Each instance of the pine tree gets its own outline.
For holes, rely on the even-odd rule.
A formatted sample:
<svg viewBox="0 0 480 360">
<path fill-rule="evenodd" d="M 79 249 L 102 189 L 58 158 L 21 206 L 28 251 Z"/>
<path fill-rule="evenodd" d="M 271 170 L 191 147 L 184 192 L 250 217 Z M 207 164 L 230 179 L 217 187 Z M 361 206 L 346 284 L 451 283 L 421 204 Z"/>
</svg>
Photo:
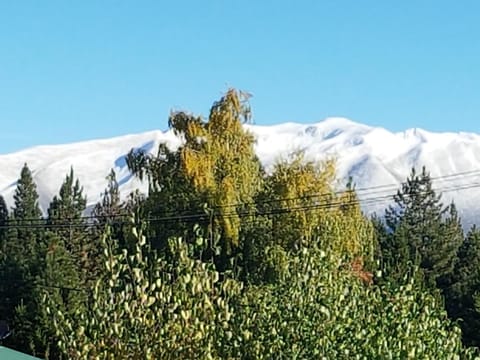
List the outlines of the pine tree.
<svg viewBox="0 0 480 360">
<path fill-rule="evenodd" d="M 110 173 L 106 178 L 108 182 L 107 187 L 104 192 L 100 202 L 95 205 L 92 215 L 96 218 L 97 222 L 101 224 L 108 224 L 110 225 L 114 223 L 116 217 L 121 215 L 124 213 L 120 197 L 119 185 L 116 176 L 114 169 L 111 169 Z"/>
<path fill-rule="evenodd" d="M 0 299 L 3 299 L 0 303 L 0 320 L 6 320 L 12 312 L 11 310 L 15 305 L 11 303 L 11 299 L 9 295 L 11 290 L 12 278 L 12 272 L 16 277 L 15 271 L 12 271 L 11 263 L 9 264 L 7 253 L 7 235 L 8 213 L 8 209 L 3 196 L 0 195 L 0 280 Z"/>
<path fill-rule="evenodd" d="M 12 307 L 12 305 L 8 303 L 10 299 L 6 296 L 8 293 L 8 288 L 10 284 L 9 278 L 10 272 L 8 268 L 7 247 L 7 235 L 8 213 L 8 209 L 3 196 L 0 195 L 0 279 L 2 279 L 0 282 L 0 298 L 4 300 L 0 304 L 0 319 L 6 319 L 8 313 L 8 309 Z"/>
<path fill-rule="evenodd" d="M 11 255 L 26 265 L 36 257 L 36 251 L 41 235 L 42 217 L 42 213 L 39 206 L 39 198 L 31 172 L 26 163 L 21 171 L 20 177 L 17 183 L 17 187 L 14 193 L 14 206 L 11 212 L 9 221 L 10 229 L 8 233 L 8 247 Z"/>
<path fill-rule="evenodd" d="M 435 267 L 434 270 L 438 274 L 437 281 L 437 286 L 443 293 L 451 284 L 451 278 L 454 271 L 455 263 L 457 259 L 457 253 L 464 240 L 464 234 L 460 218 L 455 204 L 452 202 L 448 207 L 442 222 L 440 232 L 441 236 L 444 240 L 439 248 L 432 248 L 429 255 Z"/>
<path fill-rule="evenodd" d="M 57 308 L 72 312 L 82 303 L 85 294 L 80 289 L 85 286 L 88 278 L 94 275 L 91 271 L 88 250 L 92 245 L 82 217 L 86 204 L 86 199 L 83 195 L 83 190 L 78 180 L 75 180 L 73 168 L 66 176 L 57 196 L 53 198 L 48 209 L 48 221 L 37 251 L 37 257 L 41 265 L 35 277 L 35 285 L 32 290 L 32 301 L 28 309 L 20 308 L 22 314 L 29 310 L 35 314 L 32 329 L 25 329 L 22 336 L 27 337 L 33 332 L 36 345 L 35 352 L 44 356 L 58 357 L 58 350 L 56 346 L 56 337 L 51 321 L 41 297 L 47 294 L 55 303 Z"/>
<path fill-rule="evenodd" d="M 446 306 L 450 317 L 454 319 L 462 319 L 459 323 L 462 329 L 464 343 L 468 346 L 480 347 L 480 309 L 477 305 L 478 301 L 477 299 L 480 292 L 480 230 L 474 225 L 466 235 L 465 239 L 459 249 L 453 273 L 450 287 L 446 292 Z"/>
<path fill-rule="evenodd" d="M 8 245 L 14 247 L 18 253 L 25 255 L 30 258 L 34 257 L 35 247 L 37 243 L 40 231 L 37 226 L 41 225 L 42 215 L 39 205 L 39 196 L 30 170 L 25 163 L 21 171 L 20 178 L 17 183 L 17 187 L 14 194 L 14 206 L 11 213 L 12 217 L 13 231 L 15 234 L 12 236 L 15 243 Z"/>
<path fill-rule="evenodd" d="M 38 201 L 39 199 L 38 195 L 31 171 L 26 163 L 25 163 L 21 171 L 20 178 L 17 183 L 17 187 L 14 194 L 14 200 L 13 217 L 16 219 L 23 219 L 21 220 L 31 219 L 36 220 L 42 216 Z"/>
<path fill-rule="evenodd" d="M 82 311 L 84 302 L 87 296 L 86 287 L 74 257 L 66 250 L 65 239 L 58 234 L 52 231 L 47 231 L 44 236 L 39 256 L 43 264 L 41 271 L 36 280 L 36 286 L 32 295 L 36 299 L 37 305 L 34 330 L 44 345 L 43 356 L 53 359 L 61 358 L 59 353 L 58 344 L 58 339 L 55 333 L 51 315 L 47 312 L 49 310 L 44 301 L 45 296 L 48 296 L 51 302 L 57 309 L 61 309 L 66 313 L 72 313 Z"/>
<path fill-rule="evenodd" d="M 7 231 L 8 217 L 8 209 L 5 201 L 3 197 L 3 196 L 0 195 L 0 260 L 5 252 L 6 240 Z"/>
<path fill-rule="evenodd" d="M 48 216 L 50 223 L 77 223 L 85 210 L 86 204 L 86 199 L 83 193 L 83 188 L 81 187 L 78 179 L 74 180 L 74 173 L 73 168 L 71 168 L 60 188 L 59 195 L 54 197 L 48 209 Z"/>
<path fill-rule="evenodd" d="M 104 235 L 105 230 L 107 227 L 122 248 L 125 244 L 125 233 L 129 225 L 125 223 L 127 214 L 129 214 L 125 204 L 121 202 L 119 186 L 114 168 L 110 173 L 106 178 L 108 182 L 101 199 L 94 207 L 92 213 L 94 220 L 91 233 L 92 240 L 99 245 L 101 244 L 101 239 Z M 95 277 L 99 276 L 101 254 L 104 249 L 100 246 L 96 246 L 90 250 L 90 258 L 94 264 L 94 268 L 91 272 L 96 273 Z"/>
<path fill-rule="evenodd" d="M 395 204 L 387 209 L 385 215 L 385 220 L 388 236 L 386 240 L 382 242 L 382 258 L 385 265 L 384 270 L 389 281 L 402 281 L 403 277 L 416 265 L 422 269 L 427 286 L 431 288 L 442 287 L 446 279 L 452 270 L 456 252 L 462 238 L 462 233 L 457 213 L 453 204 L 446 207 L 441 203 L 440 198 L 433 189 L 431 179 L 424 166 L 420 175 L 416 175 L 415 168 L 394 197 Z"/>
<path fill-rule="evenodd" d="M 88 278 L 90 269 L 90 264 L 89 251 L 94 247 L 91 243 L 84 218 L 82 217 L 86 207 L 86 198 L 83 194 L 83 190 L 78 179 L 75 179 L 73 168 L 71 168 L 60 188 L 59 194 L 54 197 L 49 206 L 48 211 L 48 223 L 50 230 L 56 234 L 61 238 L 67 252 L 71 255 L 78 267 L 78 271 L 84 272 L 82 278 Z"/>
<path fill-rule="evenodd" d="M 110 173 L 106 178 L 108 182 L 107 186 L 100 201 L 95 206 L 92 213 L 95 219 L 95 232 L 98 234 L 102 234 L 106 225 L 108 225 L 111 229 L 112 233 L 116 239 L 122 239 L 123 235 L 122 233 L 124 218 L 126 216 L 127 212 L 124 205 L 121 201 L 119 187 L 114 169 L 111 169 Z"/>
<path fill-rule="evenodd" d="M 44 265 L 40 256 L 40 251 L 43 233 L 42 228 L 43 221 L 39 203 L 38 193 L 30 170 L 26 163 L 21 172 L 14 195 L 14 204 L 9 221 L 9 230 L 7 234 L 4 259 L 1 265 L 3 279 L 0 297 L 4 299 L 5 307 L 5 317 L 14 331 L 13 335 L 8 339 L 8 345 L 23 351 L 33 353 L 42 353 L 46 346 L 41 337 L 42 327 L 33 329 L 32 324 L 35 324 L 38 314 L 38 300 L 35 296 L 36 290 L 36 283 Z"/>
</svg>

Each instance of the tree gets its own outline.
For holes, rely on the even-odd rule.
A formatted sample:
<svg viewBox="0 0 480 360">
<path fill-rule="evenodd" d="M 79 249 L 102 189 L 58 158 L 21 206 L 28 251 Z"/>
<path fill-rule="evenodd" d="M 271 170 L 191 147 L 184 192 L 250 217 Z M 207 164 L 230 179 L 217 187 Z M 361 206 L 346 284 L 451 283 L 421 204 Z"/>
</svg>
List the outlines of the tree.
<svg viewBox="0 0 480 360">
<path fill-rule="evenodd" d="M 337 267 L 338 259 L 329 256 L 320 248 L 312 246 L 294 254 L 288 254 L 285 276 L 278 279 L 276 283 L 265 286 L 251 286 L 246 288 L 238 302 L 232 306 L 233 318 L 232 325 L 233 341 L 224 345 L 232 351 L 226 358 L 284 359 L 303 358 L 328 358 L 389 359 L 420 358 L 425 359 L 474 358 L 472 352 L 462 349 L 459 329 L 447 319 L 441 303 L 433 296 L 417 286 L 410 277 L 401 287 L 365 285 L 351 269 Z"/>
<path fill-rule="evenodd" d="M 36 284 L 32 296 L 37 303 L 36 314 L 33 332 L 41 335 L 41 340 L 45 345 L 44 358 L 58 359 L 62 357 L 58 345 L 58 339 L 52 321 L 52 316 L 48 313 L 48 309 L 43 300 L 44 297 L 47 293 L 50 300 L 56 307 L 65 313 L 72 314 L 83 311 L 84 307 L 84 303 L 87 297 L 85 282 L 79 269 L 74 257 L 67 251 L 65 241 L 67 240 L 59 234 L 52 231 L 47 231 L 44 236 L 42 245 L 39 256 L 43 264 L 41 271 L 37 277 Z"/>
<path fill-rule="evenodd" d="M 14 195 L 14 204 L 8 224 L 9 228 L 6 241 L 4 258 L 0 266 L 3 278 L 0 297 L 5 300 L 5 317 L 14 331 L 13 335 L 9 337 L 7 341 L 9 346 L 28 352 L 42 354 L 45 349 L 46 345 L 42 338 L 42 328 L 37 328 L 33 332 L 32 327 L 36 322 L 38 314 L 38 303 L 34 295 L 36 290 L 36 282 L 42 267 L 40 252 L 43 232 L 42 227 L 43 220 L 38 201 L 38 194 L 31 172 L 26 163 L 22 169 Z"/>
<path fill-rule="evenodd" d="M 115 221 L 117 217 L 123 215 L 124 213 L 120 197 L 119 185 L 117 181 L 116 174 L 113 168 L 112 168 L 109 175 L 106 178 L 108 182 L 107 186 L 99 203 L 96 204 L 93 210 L 92 214 L 96 219 L 99 224 L 108 224 L 112 225 Z"/>
<path fill-rule="evenodd" d="M 33 271 L 36 271 L 34 262 L 36 258 L 36 253 L 41 235 L 42 215 L 39 205 L 39 198 L 31 172 L 26 163 L 21 172 L 14 195 L 14 204 L 9 221 L 10 228 L 8 234 L 7 245 L 9 253 L 9 257 L 16 259 L 20 265 Z"/>
<path fill-rule="evenodd" d="M 206 264 L 189 257 L 189 248 L 182 239 L 171 239 L 169 246 L 172 254 L 171 263 L 158 256 L 149 246 L 141 228 L 132 227 L 127 240 L 130 244 L 124 249 L 120 249 L 108 230 L 102 240 L 104 251 L 102 257 L 104 269 L 102 277 L 96 282 L 85 309 L 72 314 L 56 307 L 47 295 L 46 300 L 60 340 L 59 344 L 65 356 L 71 359 L 99 358 L 104 359 L 163 359 L 174 358 L 187 359 L 196 358 L 207 359 L 220 358 L 218 342 L 226 341 L 226 332 L 231 316 L 226 295 L 234 296 L 240 291 L 240 285 L 231 279 L 226 280 L 219 286 L 220 275 L 212 268 L 212 264 Z"/>
<path fill-rule="evenodd" d="M 147 175 L 150 182 L 149 198 L 153 198 L 153 203 L 158 204 L 165 217 L 174 216 L 183 219 L 194 217 L 203 214 L 213 238 L 218 238 L 221 255 L 217 257 L 218 263 L 225 267 L 225 260 L 233 253 L 239 252 L 240 247 L 241 215 L 253 210 L 253 199 L 261 187 L 260 164 L 254 150 L 255 139 L 252 134 L 243 127 L 244 122 L 248 120 L 250 112 L 247 94 L 230 89 L 221 99 L 213 104 L 207 121 L 183 112 L 175 112 L 170 116 L 169 125 L 177 136 L 183 141 L 180 147 L 173 153 L 164 145 L 160 146 L 158 156 L 153 157 L 141 152 L 134 152 L 130 154 L 128 163 L 131 170 L 139 176 Z M 191 229 L 192 224 L 190 219 L 187 227 Z"/>
<path fill-rule="evenodd" d="M 113 237 L 118 243 L 117 245 L 123 248 L 127 245 L 125 239 L 125 234 L 129 232 L 129 224 L 125 222 L 128 218 L 128 214 L 135 212 L 135 208 L 139 207 L 139 204 L 133 204 L 133 208 L 129 209 L 129 202 L 131 201 L 135 202 L 135 197 L 134 193 L 130 194 L 130 198 L 127 203 L 121 201 L 118 181 L 114 169 L 111 169 L 110 173 L 107 177 L 107 186 L 100 201 L 94 207 L 92 213 L 94 220 L 92 228 L 91 235 L 97 245 L 94 249 L 91 249 L 91 257 L 95 264 L 95 273 L 97 277 L 101 275 L 97 273 L 101 270 L 101 260 L 102 254 L 101 239 L 104 235 L 105 229 L 107 226 Z"/>
<path fill-rule="evenodd" d="M 66 251 L 71 255 L 78 267 L 78 271 L 84 272 L 82 278 L 87 279 L 90 273 L 93 269 L 90 267 L 91 257 L 89 253 L 94 247 L 90 240 L 85 221 L 82 217 L 86 207 L 86 198 L 83 194 L 83 188 L 80 184 L 79 180 L 75 179 L 73 168 L 71 168 L 60 188 L 59 194 L 54 196 L 48 208 L 48 221 L 49 229 L 61 238 Z"/>
<path fill-rule="evenodd" d="M 474 225 L 466 235 L 465 239 L 459 249 L 453 273 L 450 287 L 446 293 L 446 306 L 451 318 L 456 319 L 461 319 L 459 323 L 462 329 L 464 343 L 469 346 L 480 347 L 480 309 L 478 306 L 478 297 L 480 293 L 480 230 Z"/>
<path fill-rule="evenodd" d="M 26 259 L 31 259 L 35 257 L 34 254 L 40 231 L 38 227 L 41 223 L 42 217 L 42 213 L 39 206 L 39 196 L 30 170 L 26 164 L 23 165 L 14 195 L 14 206 L 11 213 L 12 217 L 13 233 L 11 237 L 13 242 L 9 247 L 13 246 L 18 254 Z"/>
<path fill-rule="evenodd" d="M 447 207 L 447 210 L 442 222 L 440 230 L 441 236 L 444 240 L 438 252 L 433 249 L 430 254 L 431 262 L 436 265 L 434 270 L 438 273 L 437 282 L 437 287 L 443 292 L 451 286 L 451 277 L 454 271 L 455 263 L 457 259 L 457 253 L 464 240 L 464 234 L 460 218 L 455 205 L 453 202 Z"/>
<path fill-rule="evenodd" d="M 274 166 L 271 174 L 265 177 L 264 189 L 256 199 L 258 214 L 250 227 L 244 234 L 246 247 L 243 256 L 246 269 L 250 275 L 256 274 L 270 279 L 277 277 L 284 263 L 285 253 L 290 251 L 297 252 L 315 243 L 330 254 L 334 254 L 345 263 L 354 262 L 361 266 L 372 267 L 374 251 L 374 234 L 372 224 L 362 213 L 353 186 L 348 185 L 346 190 L 338 194 L 334 191 L 335 163 L 331 160 L 320 162 L 306 160 L 303 153 L 297 151 L 289 158 L 278 161 Z"/>
<path fill-rule="evenodd" d="M 26 163 L 25 163 L 21 171 L 20 178 L 17 183 L 17 187 L 14 194 L 14 200 L 13 217 L 16 219 L 30 219 L 36 220 L 42 216 L 38 201 L 39 199 L 35 184 L 33 180 L 32 174 Z"/>
<path fill-rule="evenodd" d="M 5 201 L 3 197 L 3 196 L 0 195 L 0 260 L 3 255 L 5 251 L 6 239 L 7 232 L 8 216 L 8 209 Z"/>
<path fill-rule="evenodd" d="M 52 305 L 50 310 L 64 355 L 70 359 L 99 358 L 106 359 L 129 358 L 155 359 L 172 358 L 230 359 L 357 358 L 391 358 L 474 359 L 473 352 L 462 348 L 459 329 L 449 322 L 436 298 L 419 288 L 411 281 L 400 287 L 365 285 L 350 268 L 338 268 L 338 259 L 328 255 L 314 244 L 295 253 L 287 252 L 285 276 L 268 285 L 250 285 L 216 272 L 211 263 L 205 263 L 191 257 L 192 246 L 181 239 L 172 239 L 169 244 L 173 257 L 168 260 L 152 252 L 140 229 L 133 229 L 131 235 L 132 247 L 125 252 L 117 248 L 107 232 L 104 241 L 104 277 L 99 280 L 94 288 L 86 310 L 70 315 Z M 199 243 L 206 240 L 198 237 Z"/>
<path fill-rule="evenodd" d="M 127 157 L 127 162 L 130 170 L 142 180 L 147 177 L 149 186 L 148 197 L 143 201 L 137 202 L 137 209 L 139 206 L 148 217 L 166 219 L 162 221 L 155 221 L 148 225 L 148 238 L 154 248 L 165 250 L 168 246 L 168 239 L 173 236 L 181 236 L 188 239 L 192 237 L 192 223 L 190 219 L 196 215 L 205 215 L 204 205 L 206 201 L 205 196 L 201 196 L 184 172 L 179 151 L 172 151 L 164 144 L 160 144 L 156 156 L 152 156 L 142 151 L 131 151 Z"/>
<path fill-rule="evenodd" d="M 59 195 L 55 195 L 48 209 L 48 216 L 50 223 L 54 224 L 57 223 L 66 223 L 77 222 L 81 218 L 86 206 L 86 198 L 83 194 L 83 187 L 81 187 L 78 179 L 75 180 L 73 168 L 71 168 L 69 174 L 66 175 L 64 182 L 63 182 L 59 191 Z"/>
<path fill-rule="evenodd" d="M 265 188 L 267 193 L 264 197 L 264 203 L 261 210 L 276 213 L 272 217 L 273 233 L 285 242 L 281 244 L 287 250 L 300 247 L 310 241 L 315 230 L 330 209 L 329 205 L 335 196 L 332 184 L 335 177 L 335 163 L 331 161 L 322 162 L 307 161 L 302 152 L 295 152 L 290 158 L 281 160 L 276 163 L 271 174 L 265 179 Z"/>
<path fill-rule="evenodd" d="M 0 304 L 0 319 L 5 320 L 12 307 L 9 297 L 5 295 L 7 295 L 9 291 L 8 287 L 11 285 L 10 272 L 8 268 L 7 249 L 7 241 L 8 209 L 3 196 L 0 195 L 0 279 L 3 279 L 0 282 L 0 296 L 3 300 Z"/>
<path fill-rule="evenodd" d="M 424 166 L 420 175 L 416 175 L 415 168 L 394 197 L 395 204 L 387 209 L 385 215 L 385 220 L 388 236 L 382 243 L 382 256 L 385 274 L 389 280 L 400 281 L 413 265 L 417 265 L 422 269 L 426 283 L 431 289 L 441 285 L 452 271 L 456 252 L 462 238 L 460 222 L 454 204 L 446 207 L 441 203 L 440 198 L 432 188 L 432 181 Z"/>
<path fill-rule="evenodd" d="M 220 228 L 224 239 L 222 247 L 227 254 L 239 245 L 240 218 L 237 212 L 236 204 L 251 203 L 261 184 L 260 172 L 260 164 L 255 154 L 253 146 L 255 142 L 253 135 L 243 128 L 243 122 L 249 119 L 250 109 L 247 102 L 248 96 L 231 88 L 220 100 L 214 103 L 210 111 L 208 122 L 204 123 L 201 119 L 189 116 L 182 112 L 173 114 L 168 122 L 175 133 L 185 139 L 185 143 L 179 149 L 181 160 L 182 169 L 197 191 L 205 195 L 209 208 L 215 210 L 215 221 Z"/>
<path fill-rule="evenodd" d="M 93 208 L 92 214 L 95 219 L 96 226 L 102 234 L 104 229 L 103 229 L 106 225 L 110 226 L 115 238 L 121 238 L 124 218 L 128 213 L 125 208 L 125 204 L 123 204 L 120 197 L 119 184 L 118 185 L 116 174 L 112 167 L 110 174 L 107 177 L 107 186 L 100 201 Z"/>
</svg>

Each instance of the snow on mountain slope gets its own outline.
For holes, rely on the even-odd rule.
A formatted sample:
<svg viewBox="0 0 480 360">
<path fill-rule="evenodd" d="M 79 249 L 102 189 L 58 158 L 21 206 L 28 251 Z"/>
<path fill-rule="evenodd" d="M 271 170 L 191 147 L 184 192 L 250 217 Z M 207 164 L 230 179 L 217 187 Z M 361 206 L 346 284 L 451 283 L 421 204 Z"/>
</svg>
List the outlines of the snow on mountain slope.
<svg viewBox="0 0 480 360">
<path fill-rule="evenodd" d="M 257 138 L 256 152 L 267 169 L 279 158 L 286 156 L 293 151 L 304 150 L 309 159 L 337 158 L 340 190 L 348 178 L 352 177 L 358 189 L 387 185 L 391 186 L 359 192 L 366 210 L 379 212 L 392 201 L 383 197 L 393 194 L 398 186 L 408 175 L 412 167 L 420 168 L 425 165 L 435 179 L 434 185 L 443 195 L 443 201 L 447 202 L 454 198 L 465 224 L 472 224 L 480 214 L 477 209 L 480 199 L 480 135 L 471 133 L 433 133 L 419 129 L 411 129 L 398 133 L 392 133 L 382 128 L 372 127 L 341 118 L 330 118 L 315 124 L 286 123 L 272 126 L 245 125 Z M 97 202 L 106 185 L 106 177 L 112 167 L 116 170 L 121 191 L 124 196 L 136 188 L 146 191 L 146 185 L 129 175 L 124 156 L 133 148 L 141 148 L 154 154 L 160 143 L 165 142 L 172 147 L 178 146 L 179 140 L 170 132 L 152 131 L 134 135 L 62 145 L 36 147 L 10 154 L 0 155 L 0 192 L 11 207 L 13 203 L 12 198 L 21 168 L 24 163 L 28 163 L 38 187 L 42 209 L 46 209 L 52 197 L 57 193 L 64 178 L 72 165 L 85 190 L 89 206 Z"/>
<path fill-rule="evenodd" d="M 0 156 L 0 192 L 5 198 L 9 206 L 13 206 L 13 195 L 22 166 L 27 163 L 33 174 L 39 192 L 41 208 L 45 211 L 53 196 L 57 194 L 64 179 L 71 166 L 79 179 L 84 188 L 87 199 L 88 205 L 95 204 L 99 199 L 107 184 L 106 177 L 112 168 L 115 169 L 122 194 L 126 195 L 136 188 L 146 190 L 146 184 L 142 184 L 136 179 L 132 177 L 127 168 L 125 156 L 132 148 L 141 148 L 154 154 L 160 143 L 165 142 L 171 146 L 178 146 L 179 140 L 170 132 L 153 131 L 140 134 L 130 135 L 108 139 L 96 140 L 70 144 L 49 146 L 39 146 L 14 153 Z"/>
</svg>

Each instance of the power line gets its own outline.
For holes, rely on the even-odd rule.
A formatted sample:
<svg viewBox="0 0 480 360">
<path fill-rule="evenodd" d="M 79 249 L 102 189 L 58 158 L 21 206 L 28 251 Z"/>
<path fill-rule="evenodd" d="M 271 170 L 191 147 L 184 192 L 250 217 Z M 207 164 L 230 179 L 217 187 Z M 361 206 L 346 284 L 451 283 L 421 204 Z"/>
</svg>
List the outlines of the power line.
<svg viewBox="0 0 480 360">
<path fill-rule="evenodd" d="M 144 219 L 145 222 L 156 223 L 163 223 L 179 221 L 189 222 L 210 221 L 212 216 L 220 216 L 225 219 L 241 217 L 266 216 L 303 211 L 310 211 L 322 209 L 332 209 L 341 206 L 351 206 L 359 203 L 364 206 L 379 203 L 383 203 L 394 198 L 395 194 L 385 194 L 385 190 L 379 191 L 371 192 L 369 197 L 358 200 L 355 198 L 348 202 L 337 198 L 336 201 L 323 203 L 284 207 L 262 211 L 257 209 L 252 211 L 232 211 L 224 213 L 212 211 L 210 214 L 206 212 L 180 215 L 168 215 L 157 217 L 148 217 Z M 105 226 L 106 224 L 90 222 L 92 223 L 70 222 L 61 223 L 58 222 L 49 224 L 11 224 L 7 223 L 0 225 L 0 228 L 44 228 L 49 229 L 68 228 L 92 228 Z M 435 191 L 443 193 L 448 192 L 466 190 L 480 187 L 480 182 L 475 182 L 459 185 L 452 185 L 434 189 Z M 131 215 L 114 216 L 112 220 L 114 224 L 120 225 L 129 223 L 129 221 L 117 221 L 113 220 L 119 218 L 131 218 Z M 291 198 L 283 201 L 303 200 L 314 197 L 313 195 L 308 197 Z M 36 219 L 37 222 L 47 222 L 49 219 Z M 86 218 L 78 218 L 74 221 L 79 221 Z M 376 189 L 379 187 L 372 187 L 368 189 Z M 267 203 L 260 201 L 259 205 Z M 93 217 L 85 217 L 90 220 Z M 348 193 L 344 191 L 339 194 Z M 30 221 L 26 219 L 24 222 Z M 316 194 L 321 196 L 323 194 Z"/>
<path fill-rule="evenodd" d="M 103 227 L 105 223 L 98 222 L 98 218 L 113 222 L 117 219 L 129 219 L 132 215 L 126 214 L 100 215 L 94 215 L 71 218 L 52 219 L 40 218 L 7 219 L 0 224 L 0 228 L 36 228 L 86 228 Z M 230 204 L 214 206 L 210 209 L 215 215 L 220 215 L 224 218 L 230 216 L 239 216 L 243 213 L 234 210 L 229 213 L 216 212 L 214 211 L 229 208 L 235 208 L 284 202 L 316 199 L 319 201 L 323 198 L 334 198 L 348 193 L 353 190 L 341 190 L 343 191 L 317 193 L 298 197 L 271 199 L 255 202 Z M 398 189 L 399 184 L 385 184 L 375 186 L 353 189 L 358 198 L 361 205 L 371 204 L 373 202 L 385 200 L 393 198 L 394 194 L 389 194 Z M 179 212 L 192 211 L 192 209 L 177 209 L 169 212 L 160 217 L 148 218 L 144 220 L 154 222 L 162 222 L 186 220 L 199 220 L 211 216 L 204 211 L 190 214 L 174 215 Z M 469 171 L 450 174 L 429 178 L 433 181 L 439 181 L 450 182 L 461 178 L 465 179 L 474 176 L 480 176 L 480 170 Z M 480 186 L 478 183 L 469 183 L 442 189 L 442 187 L 433 190 L 439 192 L 446 192 L 469 189 Z M 343 202 L 339 203 L 338 201 L 314 206 L 312 208 L 324 208 L 333 207 L 341 205 L 354 205 Z M 257 211 L 257 215 L 268 215 L 268 213 L 262 213 Z M 120 224 L 127 223 L 127 221 L 116 222 Z M 199 204 L 199 212 L 202 205 L 204 204 Z M 277 212 L 282 210 L 276 209 Z M 377 196 L 371 196 L 377 194 Z"/>
</svg>

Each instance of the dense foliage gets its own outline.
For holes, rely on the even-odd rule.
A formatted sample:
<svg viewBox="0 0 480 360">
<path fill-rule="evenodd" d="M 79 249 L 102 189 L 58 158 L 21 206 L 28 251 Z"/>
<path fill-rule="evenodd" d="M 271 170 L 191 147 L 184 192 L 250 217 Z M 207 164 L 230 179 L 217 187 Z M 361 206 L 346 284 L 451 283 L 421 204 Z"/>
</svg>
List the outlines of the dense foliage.
<svg viewBox="0 0 480 360">
<path fill-rule="evenodd" d="M 155 156 L 139 151 L 131 151 L 127 162 L 133 174 L 149 182 L 149 191 L 145 198 L 134 192 L 122 202 L 114 170 L 108 175 L 105 193 L 88 218 L 84 216 L 87 203 L 80 184 L 71 169 L 43 217 L 38 204 L 38 195 L 28 166 L 23 167 L 11 211 L 0 196 L 0 318 L 8 321 L 14 332 L 3 344 L 48 359 L 240 359 L 381 358 L 474 359 L 479 342 L 480 308 L 479 231 L 474 227 L 464 239 L 454 204 L 444 207 L 433 188 L 431 179 L 425 168 L 418 176 L 414 169 L 394 198 L 384 217 L 369 219 L 362 213 L 354 186 L 349 182 L 344 191 L 336 192 L 335 161 L 315 162 L 298 152 L 278 161 L 267 173 L 254 155 L 255 140 L 243 125 L 250 113 L 246 95 L 231 89 L 211 107 L 208 120 L 181 112 L 172 113 L 169 124 L 183 142 L 176 150 L 161 144 Z"/>
</svg>

